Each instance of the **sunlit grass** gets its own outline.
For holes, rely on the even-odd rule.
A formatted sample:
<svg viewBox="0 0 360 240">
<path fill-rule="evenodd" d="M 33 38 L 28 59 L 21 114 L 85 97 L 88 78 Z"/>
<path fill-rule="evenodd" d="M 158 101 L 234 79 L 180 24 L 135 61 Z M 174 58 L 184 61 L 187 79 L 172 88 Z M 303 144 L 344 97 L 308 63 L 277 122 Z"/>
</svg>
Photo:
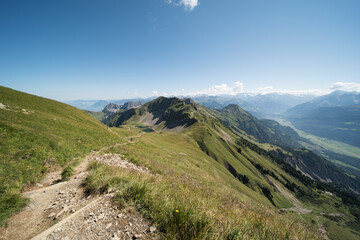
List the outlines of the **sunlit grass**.
<svg viewBox="0 0 360 240">
<path fill-rule="evenodd" d="M 20 197 L 19 193 L 22 188 L 40 181 L 45 174 L 52 169 L 61 167 L 74 160 L 84 157 L 94 150 L 99 150 L 103 147 L 113 144 L 121 140 L 118 136 L 109 131 L 107 127 L 96 120 L 85 112 L 70 106 L 51 100 L 19 92 L 2 87 L 0 87 L 0 102 L 8 107 L 0 110 L 0 190 L 0 200 L 1 204 L 0 215 L 0 225 L 2 225 L 7 217 L 24 205 L 25 200 Z M 72 172 L 69 166 L 64 172 L 64 179 L 68 178 Z"/>
<path fill-rule="evenodd" d="M 265 198 L 261 194 L 248 188 L 231 176 L 227 170 L 200 150 L 194 141 L 185 135 L 168 133 L 151 133 L 142 136 L 137 143 L 110 148 L 106 153 L 119 153 L 135 160 L 137 164 L 147 166 L 151 171 L 152 175 L 145 175 L 129 170 L 110 167 L 95 163 L 91 165 L 90 175 L 86 180 L 86 188 L 88 193 L 104 193 L 110 189 L 116 192 L 114 202 L 124 209 L 134 207 L 157 226 L 162 232 L 164 239 L 314 239 L 318 237 L 315 231 L 307 225 L 284 215 L 280 215 L 278 211 L 269 205 L 260 203 L 253 198 Z"/>
</svg>

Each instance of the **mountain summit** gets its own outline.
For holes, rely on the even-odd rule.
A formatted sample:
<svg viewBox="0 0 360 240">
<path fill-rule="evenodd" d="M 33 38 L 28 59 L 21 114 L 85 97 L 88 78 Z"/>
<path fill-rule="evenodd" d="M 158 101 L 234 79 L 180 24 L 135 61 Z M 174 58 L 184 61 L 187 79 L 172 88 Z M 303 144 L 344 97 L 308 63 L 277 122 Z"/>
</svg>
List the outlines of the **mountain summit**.
<svg viewBox="0 0 360 240">
<path fill-rule="evenodd" d="M 132 109 L 122 112 L 117 113 L 112 119 L 108 121 L 108 126 L 118 126 L 128 121 L 135 121 L 142 124 L 153 127 L 153 128 L 165 131 L 180 131 L 186 127 L 188 127 L 195 123 L 197 120 L 194 116 L 196 112 L 196 106 L 194 102 L 189 99 L 182 100 L 177 98 L 170 98 L 160 97 L 147 103 L 136 109 Z"/>
</svg>

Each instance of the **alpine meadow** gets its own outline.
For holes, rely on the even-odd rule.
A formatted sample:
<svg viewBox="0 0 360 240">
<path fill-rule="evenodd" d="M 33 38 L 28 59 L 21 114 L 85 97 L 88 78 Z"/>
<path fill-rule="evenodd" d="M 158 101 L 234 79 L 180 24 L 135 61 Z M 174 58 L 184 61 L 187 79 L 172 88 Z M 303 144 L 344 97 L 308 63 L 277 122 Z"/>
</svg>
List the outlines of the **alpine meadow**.
<svg viewBox="0 0 360 240">
<path fill-rule="evenodd" d="M 283 239 L 360 240 L 360 42 L 360 2 L 356 0 L 285 1 L 201 0 L 124 0 L 32 1 L 0 1 L 0 240 L 138 239 L 209 240 Z"/>
</svg>

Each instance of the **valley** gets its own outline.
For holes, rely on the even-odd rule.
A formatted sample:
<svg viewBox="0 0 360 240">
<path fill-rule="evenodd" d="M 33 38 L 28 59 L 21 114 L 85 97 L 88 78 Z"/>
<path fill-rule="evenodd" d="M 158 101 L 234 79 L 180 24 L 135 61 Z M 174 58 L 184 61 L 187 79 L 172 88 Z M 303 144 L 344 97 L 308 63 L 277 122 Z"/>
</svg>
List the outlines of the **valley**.
<svg viewBox="0 0 360 240">
<path fill-rule="evenodd" d="M 360 0 L 340 1 L 267 0 L 247 1 L 187 0 L 114 1 L 64 0 L 59 1 L 39 0 L 4 0 L 0 5 L 0 240 L 274 240 L 360 240 L 360 29 Z"/>
<path fill-rule="evenodd" d="M 7 107 L 0 109 L 3 139 L 1 146 L 2 171 L 0 175 L 3 180 L 1 196 L 2 205 L 1 214 L 2 226 L 0 230 L 4 239 L 62 239 L 119 239 L 123 238 L 144 239 L 305 239 L 357 239 L 360 233 L 358 222 L 357 196 L 341 184 L 357 189 L 356 179 L 350 178 L 308 151 L 293 148 L 296 142 L 291 142 L 280 126 L 258 120 L 237 106 L 231 106 L 221 111 L 204 107 L 189 99 L 167 98 L 161 97 L 136 108 L 115 112 L 107 122 L 107 127 L 83 111 L 54 101 L 26 94 L 2 87 L 0 103 Z M 24 138 L 28 140 L 28 147 L 20 148 Z M 327 178 L 339 185 L 320 182 Z M 286 132 L 293 134 L 289 129 L 283 128 Z M 18 231 L 22 226 L 25 231 Z"/>
</svg>

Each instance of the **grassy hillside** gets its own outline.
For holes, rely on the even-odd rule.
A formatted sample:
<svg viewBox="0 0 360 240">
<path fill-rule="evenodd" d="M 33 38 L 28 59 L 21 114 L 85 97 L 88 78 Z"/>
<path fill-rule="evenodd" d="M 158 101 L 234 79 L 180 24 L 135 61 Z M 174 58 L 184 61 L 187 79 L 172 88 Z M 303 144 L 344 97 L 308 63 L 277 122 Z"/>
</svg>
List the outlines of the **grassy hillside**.
<svg viewBox="0 0 360 240">
<path fill-rule="evenodd" d="M 0 110 L 0 201 L 0 224 L 2 224 L 5 218 L 25 204 L 25 200 L 20 198 L 19 193 L 25 186 L 32 184 L 38 181 L 50 170 L 63 165 L 73 160 L 84 156 L 93 150 L 98 150 L 103 147 L 114 143 L 119 140 L 116 135 L 110 132 L 108 128 L 86 113 L 74 107 L 51 100 L 23 93 L 4 87 L 0 87 L 0 102 L 3 106 Z"/>
<path fill-rule="evenodd" d="M 97 120 L 101 122 L 105 119 L 105 113 L 101 112 L 87 111 L 86 112 L 88 113 L 92 116 Z"/>
<path fill-rule="evenodd" d="M 260 120 L 254 117 L 236 105 L 230 105 L 221 110 L 209 109 L 206 110 L 214 116 L 240 137 L 244 136 L 254 142 L 267 143 L 278 146 L 286 150 L 281 152 L 288 156 L 282 158 L 283 160 L 313 179 L 320 181 L 331 182 L 344 185 L 360 192 L 360 181 L 348 176 L 343 171 L 327 161 L 327 160 L 317 155 L 302 148 L 301 142 L 308 143 L 310 142 L 305 139 L 301 138 L 291 127 L 283 126 L 276 122 L 271 120 Z M 262 144 L 262 148 L 266 147 Z"/>
<path fill-rule="evenodd" d="M 286 213 L 280 214 L 258 188 L 253 189 L 237 179 L 222 164 L 206 154 L 198 147 L 198 143 L 191 137 L 191 133 L 152 132 L 144 134 L 133 144 L 124 145 L 108 149 L 105 153 L 118 153 L 124 155 L 134 163 L 148 167 L 153 174 L 149 176 L 107 167 L 102 165 L 93 164 L 91 173 L 86 182 L 87 189 L 92 192 L 105 192 L 109 189 L 116 189 L 117 194 L 115 200 L 120 206 L 128 208 L 135 207 L 147 217 L 153 220 L 164 234 L 164 239 L 315 239 L 319 238 L 314 226 L 312 227 L 293 218 Z M 280 206 L 289 207 L 293 204 L 274 192 L 274 201 Z M 120 135 L 128 128 L 142 130 L 142 126 L 129 124 L 122 126 L 119 130 Z M 263 177 L 259 175 L 257 179 L 265 184 Z M 249 154 L 257 155 L 249 149 Z"/>
<path fill-rule="evenodd" d="M 252 137 L 258 142 L 266 143 L 270 143 L 276 145 L 294 147 L 298 147 L 301 146 L 297 143 L 296 138 L 291 138 L 297 135 L 291 128 L 284 127 L 278 124 L 274 121 L 268 120 L 262 120 L 258 119 L 245 111 L 237 105 L 231 104 L 221 110 L 209 109 L 208 111 L 218 118 L 224 124 L 236 132 L 243 132 Z"/>
<path fill-rule="evenodd" d="M 100 151 L 100 153 L 118 153 L 124 155 L 131 162 L 148 167 L 152 173 L 148 176 L 128 170 L 97 164 L 91 164 L 90 173 L 85 182 L 87 193 L 101 194 L 111 189 L 115 192 L 114 203 L 123 208 L 135 208 L 149 220 L 156 225 L 165 239 L 317 239 L 322 237 L 317 231 L 319 226 L 327 226 L 334 239 L 338 238 L 337 234 L 342 233 L 343 239 L 356 239 L 359 235 L 357 209 L 352 207 L 351 197 L 346 198 L 337 192 L 331 195 L 325 191 L 332 191 L 325 185 L 321 187 L 284 162 L 269 153 L 274 152 L 291 154 L 276 146 L 251 142 L 247 137 L 233 131 L 224 125 L 205 108 L 189 100 L 170 99 L 162 98 L 149 103 L 138 109 L 126 111 L 116 115 L 113 123 L 122 123 L 116 128 L 110 129 L 83 111 L 54 101 L 30 95 L 5 88 L 0 88 L 1 113 L 0 117 L 2 141 L 0 145 L 1 167 L 1 221 L 26 204 L 26 200 L 20 197 L 19 193 L 25 186 L 37 182 L 46 172 L 63 166 L 86 155 L 93 150 L 99 150 L 120 141 L 124 137 L 137 136 L 133 144 L 117 145 Z M 345 204 L 344 199 L 351 201 Z"/>
<path fill-rule="evenodd" d="M 250 198 L 268 207 L 285 208 L 294 207 L 298 209 L 307 208 L 316 213 L 310 214 L 303 219 L 309 223 L 328 224 L 334 224 L 334 220 L 328 220 L 323 215 L 336 213 L 341 213 L 341 223 L 337 223 L 341 231 L 352 236 L 351 231 L 359 231 L 359 226 L 355 224 L 356 227 L 350 230 L 348 226 L 359 220 L 359 211 L 355 209 L 358 202 L 355 196 L 352 202 L 351 194 L 331 185 L 319 183 L 303 175 L 288 163 L 288 158 L 298 160 L 297 164 L 306 163 L 311 170 L 311 167 L 318 168 L 328 176 L 332 174 L 328 172 L 334 167 L 324 164 L 318 156 L 306 150 L 294 149 L 285 150 L 273 145 L 256 143 L 255 138 L 243 133 L 240 127 L 237 132 L 224 125 L 212 110 L 186 100 L 172 99 L 163 107 L 164 100 L 162 97 L 158 103 L 157 100 L 150 103 L 153 107 L 158 105 L 163 106 L 158 108 L 149 108 L 147 104 L 136 111 L 131 111 L 119 113 L 116 118 L 119 127 L 126 128 L 137 127 L 141 131 L 152 128 L 154 137 L 168 134 L 163 131 L 173 131 L 167 127 L 166 120 L 163 116 L 177 108 L 180 115 L 173 114 L 180 117 L 175 122 L 179 125 L 172 125 L 174 129 L 183 126 L 181 133 L 175 135 L 180 143 L 173 145 L 168 145 L 169 149 L 176 149 L 180 152 L 184 152 L 185 145 L 180 140 L 181 136 L 190 136 L 189 142 L 195 142 L 207 157 L 206 162 L 210 158 L 232 179 L 229 183 L 235 192 L 240 192 Z M 337 196 L 328 194 L 325 192 L 336 192 Z M 158 139 L 153 139 L 151 143 L 156 143 Z M 185 116 L 191 119 L 180 119 Z M 183 124 L 189 121 L 193 124 Z M 144 207 L 138 206 L 140 210 Z M 147 119 L 143 116 L 151 117 Z M 161 144 L 153 148 L 158 148 Z M 184 172 L 192 171 L 189 169 Z"/>
<path fill-rule="evenodd" d="M 122 135 L 132 131 L 134 136 L 141 132 L 141 137 L 136 139 L 136 143 L 121 146 L 109 149 L 105 153 L 117 153 L 125 155 L 128 159 L 137 164 L 147 166 L 154 175 L 145 176 L 97 165 L 93 166 L 92 173 L 87 182 L 87 188 L 93 192 L 105 192 L 110 188 L 115 188 L 118 193 L 116 200 L 121 207 L 134 207 L 151 219 L 164 231 L 168 239 L 213 239 L 215 235 L 222 239 L 297 239 L 316 239 L 322 237 L 315 232 L 318 226 L 329 226 L 329 230 L 334 239 L 357 239 L 359 235 L 359 227 L 356 219 L 340 198 L 315 188 L 315 183 L 299 180 L 268 157 L 257 152 L 253 146 L 242 143 L 242 154 L 232 158 L 227 152 L 222 140 L 209 137 L 202 138 L 212 152 L 205 152 L 199 148 L 198 139 L 193 139 L 194 135 L 201 137 L 199 127 L 195 124 L 181 133 L 161 132 L 143 132 L 147 128 L 136 123 L 130 123 L 113 130 Z M 283 210 L 280 215 L 278 208 L 288 208 L 297 207 L 312 210 L 305 214 Z M 263 192 L 261 187 L 270 191 L 275 207 Z M 224 162 L 231 163 L 233 168 L 225 167 Z M 176 210 L 182 211 L 183 215 L 178 216 Z M 341 215 L 332 219 L 334 212 Z M 290 198 L 284 196 L 284 192 L 294 197 Z M 183 224 L 173 225 L 174 221 L 182 222 Z M 200 225 L 200 229 L 191 228 Z M 301 201 L 295 200 L 295 196 Z M 297 172 L 301 176 L 306 177 Z"/>
</svg>

